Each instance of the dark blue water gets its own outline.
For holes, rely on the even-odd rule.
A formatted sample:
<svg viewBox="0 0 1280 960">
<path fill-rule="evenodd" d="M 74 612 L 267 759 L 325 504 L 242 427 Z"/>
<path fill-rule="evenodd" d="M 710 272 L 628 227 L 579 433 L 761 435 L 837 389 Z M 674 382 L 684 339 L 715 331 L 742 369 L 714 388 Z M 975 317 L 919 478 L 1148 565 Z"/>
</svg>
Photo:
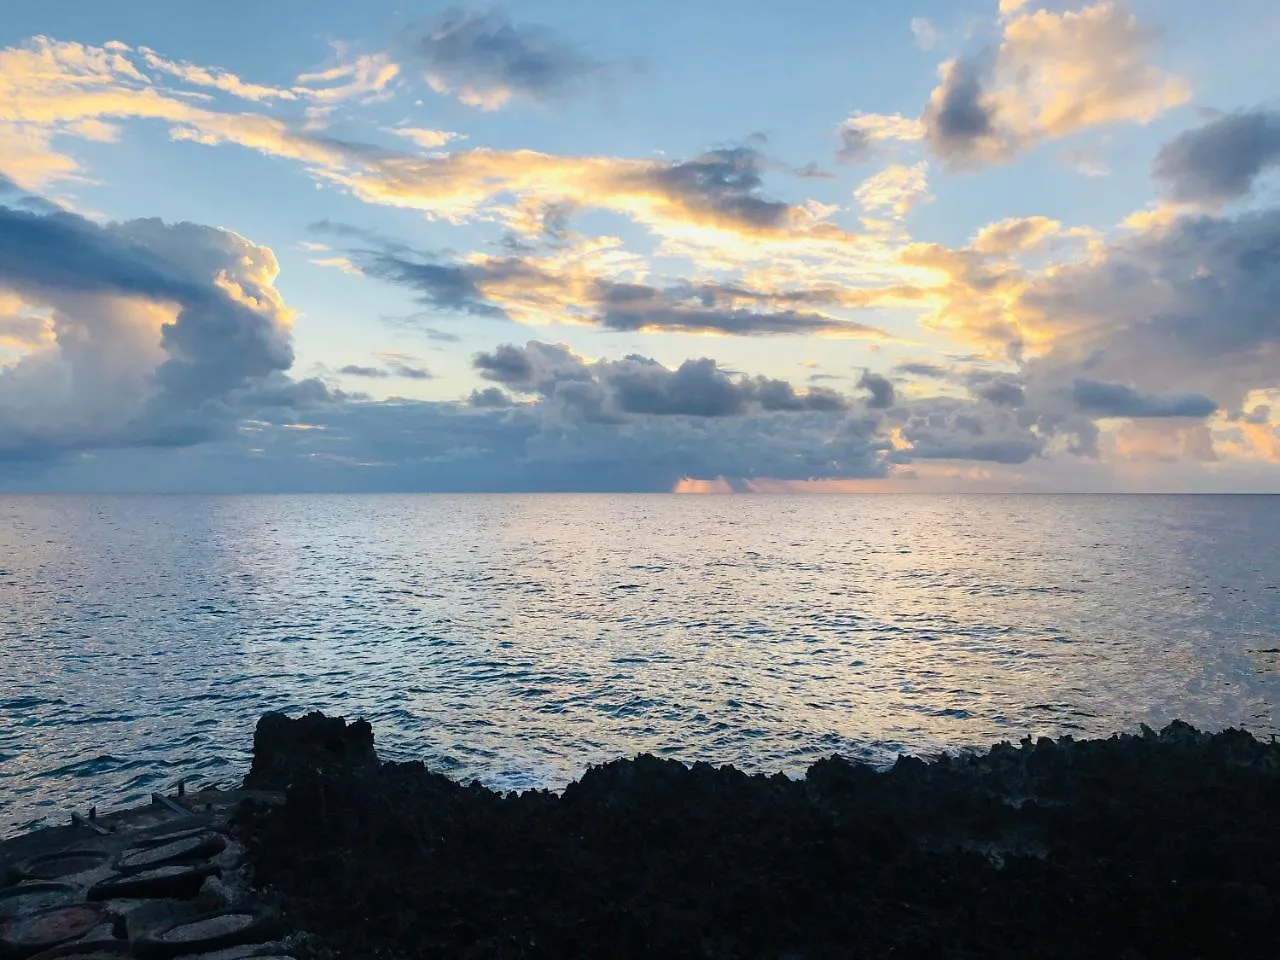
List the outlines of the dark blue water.
<svg viewBox="0 0 1280 960">
<path fill-rule="evenodd" d="M 872 759 L 1038 734 L 1104 735 L 1178 717 L 1213 729 L 1240 724 L 1262 733 L 1276 732 L 1280 635 L 1280 497 L 572 496 L 100 497 L 0 497 L 0 835 L 62 818 L 69 809 L 130 803 L 183 776 L 204 783 L 234 784 L 247 767 L 253 723 L 266 710 L 320 709 L 370 718 L 384 756 L 423 758 L 440 770 L 500 787 L 561 786 L 592 762 L 640 751 L 793 773 L 832 751 Z"/>
</svg>

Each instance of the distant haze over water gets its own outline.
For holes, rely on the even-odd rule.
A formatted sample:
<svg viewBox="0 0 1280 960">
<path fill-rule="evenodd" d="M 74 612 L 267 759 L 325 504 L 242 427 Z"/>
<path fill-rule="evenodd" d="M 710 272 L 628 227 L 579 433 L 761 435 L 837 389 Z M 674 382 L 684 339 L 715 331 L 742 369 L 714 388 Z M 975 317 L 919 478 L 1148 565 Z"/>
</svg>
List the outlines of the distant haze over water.
<svg viewBox="0 0 1280 960">
<path fill-rule="evenodd" d="M 132 802 L 185 776 L 197 783 L 235 784 L 247 768 L 253 724 L 263 711 L 317 709 L 370 719 L 384 758 L 421 758 L 438 771 L 504 788 L 561 787 L 591 763 L 641 752 L 794 774 L 831 752 L 883 762 L 899 753 L 982 746 L 1027 735 L 1105 735 L 1179 717 L 1209 729 L 1241 724 L 1259 734 L 1276 733 L 1280 652 L 1280 496 L 912 496 L 716 497 L 540 496 L 0 496 L 0 836 L 65 817 L 70 810 Z"/>
</svg>

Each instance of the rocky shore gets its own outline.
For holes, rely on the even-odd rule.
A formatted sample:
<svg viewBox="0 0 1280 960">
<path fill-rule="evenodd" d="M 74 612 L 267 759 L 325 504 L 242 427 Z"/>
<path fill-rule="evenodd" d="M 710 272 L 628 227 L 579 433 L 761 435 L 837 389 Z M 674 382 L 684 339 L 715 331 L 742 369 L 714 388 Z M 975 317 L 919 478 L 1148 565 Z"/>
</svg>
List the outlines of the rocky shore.
<svg viewBox="0 0 1280 960">
<path fill-rule="evenodd" d="M 544 792 L 502 795 L 432 773 L 418 763 L 380 763 L 368 725 L 315 714 L 295 720 L 269 715 L 259 723 L 247 789 L 281 792 L 284 802 L 245 801 L 232 824 L 259 886 L 268 888 L 290 928 L 320 935 L 323 955 L 356 958 L 850 958 L 1247 958 L 1280 956 L 1280 746 L 1234 730 L 1208 735 L 1177 721 L 1162 731 L 1093 741 L 1047 740 L 997 745 L 984 755 L 901 760 L 886 772 L 834 758 L 814 764 L 802 781 L 642 757 L 593 768 L 558 796 Z"/>
</svg>

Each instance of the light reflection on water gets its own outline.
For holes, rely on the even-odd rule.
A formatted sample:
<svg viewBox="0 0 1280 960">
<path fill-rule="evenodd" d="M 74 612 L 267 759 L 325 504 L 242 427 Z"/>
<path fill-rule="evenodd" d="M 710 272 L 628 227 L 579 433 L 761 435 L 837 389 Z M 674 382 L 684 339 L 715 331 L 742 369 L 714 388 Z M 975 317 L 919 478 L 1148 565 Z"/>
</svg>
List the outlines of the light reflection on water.
<svg viewBox="0 0 1280 960">
<path fill-rule="evenodd" d="M 589 763 L 641 751 L 791 773 L 832 752 L 873 759 L 1040 734 L 1104 735 L 1180 717 L 1204 726 L 1276 731 L 1277 661 L 1280 627 L 1280 497 L 743 497 L 583 496 L 127 497 L 0 497 L 0 835 L 64 816 L 67 809 L 136 801 L 181 776 L 230 785 L 247 767 L 253 723 L 263 711 L 317 709 L 370 718 L 383 756 L 423 758 L 438 769 L 498 786 L 563 785 Z"/>
</svg>

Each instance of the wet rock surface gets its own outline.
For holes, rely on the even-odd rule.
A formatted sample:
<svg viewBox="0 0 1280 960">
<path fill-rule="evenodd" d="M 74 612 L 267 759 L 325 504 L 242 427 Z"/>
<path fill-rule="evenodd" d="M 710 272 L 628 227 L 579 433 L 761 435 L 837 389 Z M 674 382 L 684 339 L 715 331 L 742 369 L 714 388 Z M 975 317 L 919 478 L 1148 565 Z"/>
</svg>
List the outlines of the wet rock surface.
<svg viewBox="0 0 1280 960">
<path fill-rule="evenodd" d="M 247 793 L 211 790 L 179 798 L 157 796 L 151 806 L 123 810 L 88 821 L 38 831 L 0 843 L 0 953 L 0 958 L 47 960 L 94 957 L 204 957 L 217 950 L 224 956 L 292 956 L 295 944 L 305 943 L 307 937 L 289 933 L 271 907 L 270 892 L 253 887 L 243 848 L 231 834 L 228 820 Z M 251 794 L 264 803 L 283 799 L 272 792 Z"/>
<path fill-rule="evenodd" d="M 538 791 L 504 796 L 431 773 L 418 763 L 377 765 L 341 749 L 330 767 L 300 732 L 339 730 L 308 718 L 296 737 L 274 735 L 256 745 L 301 743 L 305 759 L 263 757 L 261 770 L 288 771 L 284 805 L 244 804 L 236 820 L 258 883 L 276 888 L 290 927 L 320 933 L 330 956 L 504 958 L 596 957 L 803 958 L 1243 958 L 1280 956 L 1280 747 L 1235 730 L 1207 736 L 1177 722 L 1162 731 L 1095 741 L 1048 740 L 998 745 L 985 755 L 902 760 L 884 773 L 836 758 L 816 763 L 801 781 L 642 757 L 593 768 L 560 796 Z"/>
</svg>

